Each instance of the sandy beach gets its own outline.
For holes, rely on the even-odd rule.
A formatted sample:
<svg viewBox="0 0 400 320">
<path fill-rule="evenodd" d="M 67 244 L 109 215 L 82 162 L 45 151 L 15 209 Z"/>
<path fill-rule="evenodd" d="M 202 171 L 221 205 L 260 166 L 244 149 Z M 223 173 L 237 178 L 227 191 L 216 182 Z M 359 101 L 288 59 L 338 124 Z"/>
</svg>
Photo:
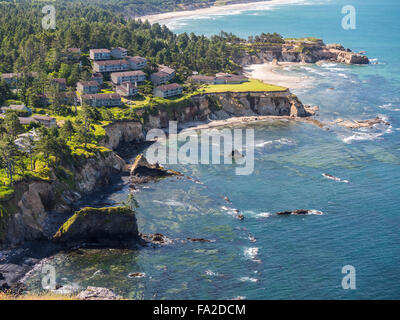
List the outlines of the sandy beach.
<svg viewBox="0 0 400 320">
<path fill-rule="evenodd" d="M 284 4 L 288 4 L 297 3 L 302 0 L 270 0 L 268 1 L 250 2 L 246 3 L 234 4 L 222 6 L 216 6 L 194 10 L 184 11 L 177 11 L 139 17 L 137 18 L 143 21 L 147 20 L 152 24 L 156 23 L 165 24 L 169 22 L 167 21 L 178 19 L 183 19 L 201 15 L 212 15 L 225 14 L 228 12 L 242 11 L 247 10 L 251 10 L 266 9 L 275 5 Z"/>
<path fill-rule="evenodd" d="M 302 88 L 307 87 L 311 85 L 311 78 L 304 76 L 295 76 L 280 74 L 278 70 L 290 66 L 299 66 L 303 65 L 302 63 L 292 62 L 280 62 L 277 64 L 268 63 L 262 64 L 257 64 L 246 66 L 244 69 L 245 74 L 247 77 L 263 81 L 267 83 L 273 84 L 289 88 L 291 89 L 296 88 Z"/>
</svg>

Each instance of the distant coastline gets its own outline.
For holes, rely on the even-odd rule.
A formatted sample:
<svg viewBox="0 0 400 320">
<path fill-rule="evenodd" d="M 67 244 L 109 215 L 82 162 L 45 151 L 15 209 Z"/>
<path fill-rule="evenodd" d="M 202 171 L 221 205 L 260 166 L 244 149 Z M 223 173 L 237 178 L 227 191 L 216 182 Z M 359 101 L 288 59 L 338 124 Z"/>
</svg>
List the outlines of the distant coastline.
<svg viewBox="0 0 400 320">
<path fill-rule="evenodd" d="M 169 12 L 156 14 L 148 15 L 138 17 L 136 18 L 144 21 L 148 20 L 152 24 L 156 23 L 165 24 L 169 21 L 175 19 L 183 19 L 195 16 L 202 15 L 208 15 L 226 13 L 227 11 L 244 10 L 254 10 L 263 7 L 276 5 L 283 4 L 288 4 L 297 3 L 301 0 L 275 0 L 261 1 L 249 0 L 249 2 L 224 5 L 220 6 L 216 5 L 210 7 L 191 10 Z"/>
</svg>

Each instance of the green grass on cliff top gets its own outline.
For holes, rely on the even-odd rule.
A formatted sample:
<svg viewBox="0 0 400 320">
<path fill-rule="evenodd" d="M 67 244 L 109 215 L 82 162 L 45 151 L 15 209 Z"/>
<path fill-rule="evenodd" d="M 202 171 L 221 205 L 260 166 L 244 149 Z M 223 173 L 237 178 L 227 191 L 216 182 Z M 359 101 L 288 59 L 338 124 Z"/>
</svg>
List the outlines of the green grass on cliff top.
<svg viewBox="0 0 400 320">
<path fill-rule="evenodd" d="M 205 93 L 214 93 L 235 92 L 271 92 L 286 91 L 287 88 L 270 84 L 268 84 L 258 80 L 251 79 L 247 82 L 240 84 L 215 85 L 209 85 L 204 88 Z"/>
</svg>

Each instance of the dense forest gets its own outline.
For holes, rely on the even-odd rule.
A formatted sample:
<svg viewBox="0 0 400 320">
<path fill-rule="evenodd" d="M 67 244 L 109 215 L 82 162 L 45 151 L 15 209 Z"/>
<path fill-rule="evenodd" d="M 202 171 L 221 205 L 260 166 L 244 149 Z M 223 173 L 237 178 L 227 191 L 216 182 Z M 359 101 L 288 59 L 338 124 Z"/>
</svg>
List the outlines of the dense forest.
<svg viewBox="0 0 400 320">
<path fill-rule="evenodd" d="M 149 14 L 181 10 L 185 10 L 212 6 L 213 5 L 245 2 L 242 0 L 57 0 L 57 3 L 63 5 L 63 6 L 72 4 L 72 3 L 80 6 L 85 5 L 95 5 L 96 7 L 111 11 L 123 13 L 127 16 L 139 16 Z M 29 0 L 3 0 L 3 2 L 8 2 L 12 3 L 17 2 L 23 3 L 30 2 Z M 44 0 L 42 1 L 36 1 L 42 5 L 46 3 L 54 4 L 54 1 L 50 0 Z M 253 2 L 262 0 L 252 0 Z"/>
</svg>

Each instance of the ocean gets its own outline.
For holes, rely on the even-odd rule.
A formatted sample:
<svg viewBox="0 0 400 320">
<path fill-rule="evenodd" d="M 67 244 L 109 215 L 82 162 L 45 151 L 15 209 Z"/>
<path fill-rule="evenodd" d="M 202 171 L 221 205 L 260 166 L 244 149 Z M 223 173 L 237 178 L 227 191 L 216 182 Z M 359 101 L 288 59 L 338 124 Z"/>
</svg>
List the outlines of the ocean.
<svg viewBox="0 0 400 320">
<path fill-rule="evenodd" d="M 350 130 L 333 126 L 328 131 L 308 123 L 279 120 L 249 125 L 255 130 L 255 171 L 249 176 L 236 176 L 233 165 L 170 165 L 169 168 L 180 171 L 202 183 L 174 177 L 148 184 L 135 196 L 139 229 L 144 233 L 161 233 L 176 241 L 171 246 L 147 247 L 136 250 L 92 250 L 57 255 L 49 260 L 56 268 L 58 284 L 65 285 L 110 287 L 127 298 L 144 299 L 230 299 L 241 297 L 248 299 L 400 299 L 400 9 L 398 0 L 375 1 L 369 0 L 354 0 L 350 3 L 344 0 L 318 1 L 308 0 L 294 4 L 275 6 L 266 10 L 261 8 L 171 21 L 167 23 L 174 31 L 211 35 L 223 30 L 245 37 L 263 32 L 277 32 L 286 37 L 300 37 L 311 36 L 321 38 L 327 43 L 339 43 L 356 51 L 366 51 L 373 64 L 366 66 L 350 66 L 331 63 L 288 68 L 282 72 L 311 77 L 313 86 L 292 90 L 303 103 L 321 107 L 317 119 L 328 122 L 337 119 L 368 119 L 380 116 L 390 123 L 369 129 Z M 107 190 L 95 201 L 115 204 L 127 202 L 129 195 L 129 185 L 120 188 Z M 343 6 L 350 4 L 356 8 L 357 21 L 356 30 L 344 30 L 341 25 Z M 354 266 L 356 288 L 345 290 L 342 285 L 343 266 Z M 307 209 L 321 211 L 322 215 L 291 216 L 285 217 L 275 216 L 276 211 Z M 34 291 L 40 287 L 40 272 L 28 279 L 28 287 Z M 209 243 L 195 243 L 184 241 L 187 237 L 214 240 Z M 127 276 L 133 272 L 145 272 L 145 277 L 133 280 Z M 245 217 L 244 222 L 234 218 L 234 209 L 238 209 Z M 333 175 L 342 179 L 337 181 L 326 178 L 323 174 Z M 232 203 L 224 201 L 225 195 Z"/>
</svg>

